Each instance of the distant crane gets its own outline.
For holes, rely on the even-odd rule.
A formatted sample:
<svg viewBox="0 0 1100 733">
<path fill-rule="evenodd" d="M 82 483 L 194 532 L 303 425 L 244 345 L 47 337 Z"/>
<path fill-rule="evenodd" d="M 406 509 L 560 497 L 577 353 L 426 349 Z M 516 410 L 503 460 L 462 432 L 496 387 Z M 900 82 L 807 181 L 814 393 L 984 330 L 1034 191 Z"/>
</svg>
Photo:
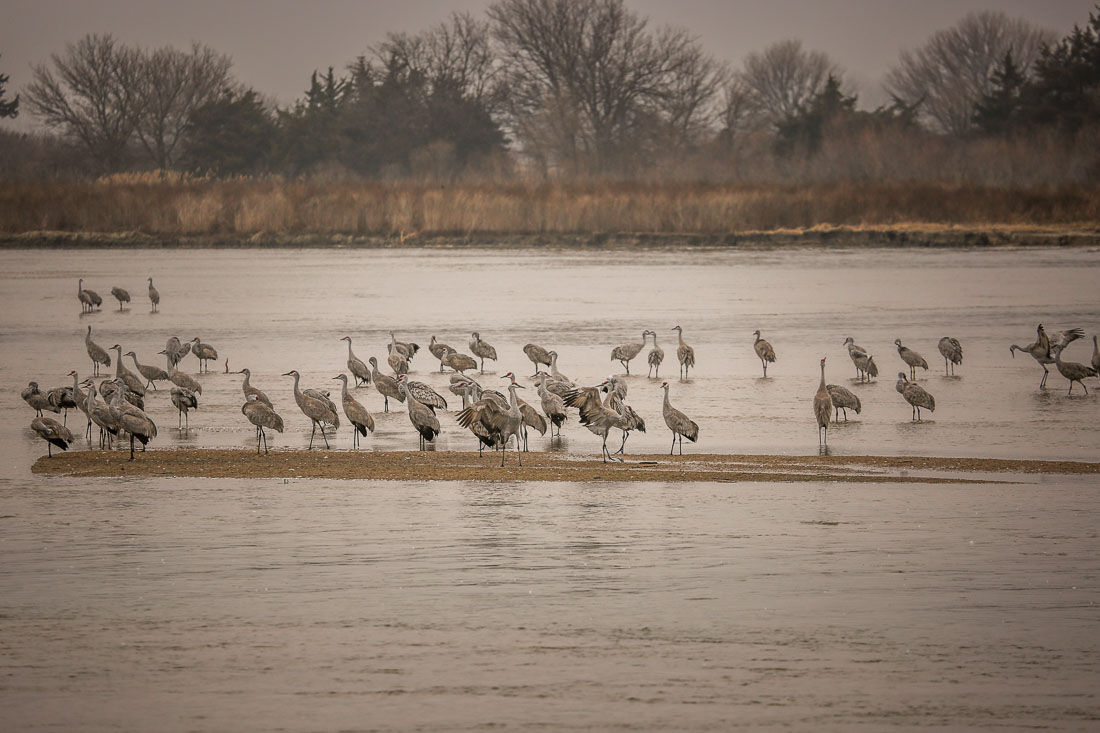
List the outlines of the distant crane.
<svg viewBox="0 0 1100 733">
<path fill-rule="evenodd" d="M 1074 382 L 1080 383 L 1087 396 L 1088 393 L 1087 388 L 1082 380 L 1088 377 L 1094 377 L 1098 376 L 1098 370 L 1090 366 L 1079 363 L 1071 362 L 1064 362 L 1061 357 L 1064 347 L 1057 346 L 1052 348 L 1055 358 L 1055 364 L 1061 375 L 1068 379 L 1070 384 L 1067 395 L 1071 394 Z"/>
<path fill-rule="evenodd" d="M 539 366 L 542 365 L 549 367 L 551 363 L 551 358 L 548 350 L 542 347 L 532 343 L 528 343 L 523 348 L 524 352 L 535 367 L 535 374 L 539 374 Z"/>
<path fill-rule="evenodd" d="M 325 445 L 329 448 L 327 437 L 324 430 L 324 424 L 328 423 L 338 429 L 339 419 L 334 409 L 322 399 L 303 393 L 299 386 L 300 375 L 295 369 L 282 375 L 293 377 L 294 381 L 293 391 L 295 400 L 303 414 L 311 420 L 313 428 L 309 447 L 311 451 L 313 440 L 319 426 Z"/>
<path fill-rule="evenodd" d="M 397 379 L 383 374 L 378 370 L 377 359 L 373 356 L 368 359 L 368 361 L 372 367 L 372 380 L 377 391 L 384 397 L 385 403 L 384 411 L 388 413 L 388 400 L 392 398 L 402 402 L 404 401 L 404 393 L 400 388 Z"/>
<path fill-rule="evenodd" d="M 915 372 L 916 367 L 920 367 L 927 371 L 928 367 L 927 361 L 918 353 L 911 349 L 902 345 L 901 339 L 896 339 L 895 342 L 899 355 L 903 362 L 907 364 L 910 370 L 911 379 L 915 381 L 916 377 Z"/>
<path fill-rule="evenodd" d="M 762 363 L 764 379 L 766 378 L 767 364 L 776 362 L 776 355 L 773 347 L 769 342 L 761 338 L 761 330 L 756 330 L 753 334 L 755 338 L 754 345 L 754 350 L 758 357 Z"/>
<path fill-rule="evenodd" d="M 456 353 L 456 349 L 446 344 L 437 341 L 436 335 L 432 335 L 428 348 L 431 354 L 440 361 L 440 373 L 444 372 L 444 365 L 443 361 L 446 356 L 451 353 Z"/>
<path fill-rule="evenodd" d="M 82 312 L 89 312 L 96 308 L 100 307 L 102 303 L 102 299 L 95 291 L 88 289 L 84 289 L 82 285 L 82 279 L 78 279 L 78 298 L 82 305 Z"/>
<path fill-rule="evenodd" d="M 441 372 L 443 366 L 450 368 L 459 373 L 463 373 L 467 370 L 476 368 L 478 364 L 475 359 L 467 355 L 459 353 L 456 351 L 452 350 L 443 356 L 441 363 Z"/>
<path fill-rule="evenodd" d="M 191 341 L 192 346 L 191 349 L 200 362 L 200 374 L 203 370 L 204 362 L 205 364 L 205 371 L 209 372 L 209 361 L 218 361 L 218 353 L 214 347 L 205 343 L 201 343 L 199 337 L 194 337 Z"/>
<path fill-rule="evenodd" d="M 284 424 L 282 419 L 269 404 L 262 401 L 254 394 L 249 394 L 241 410 L 242 414 L 257 428 L 257 454 L 259 456 L 261 437 L 263 441 L 265 455 L 268 451 L 265 429 L 273 429 L 280 433 L 284 432 Z"/>
<path fill-rule="evenodd" d="M 47 417 L 37 417 L 32 420 L 30 426 L 33 431 L 48 444 L 48 457 L 52 457 L 52 447 L 56 446 L 63 450 L 67 450 L 69 446 L 74 440 L 73 434 L 68 428 Z"/>
<path fill-rule="evenodd" d="M 86 349 L 89 356 L 93 362 L 93 376 L 99 376 L 99 365 L 101 364 L 107 367 L 111 366 L 111 359 L 106 350 L 105 350 L 97 344 L 93 342 L 91 338 L 92 326 L 88 325 L 85 339 Z"/>
<path fill-rule="evenodd" d="M 157 312 L 159 307 L 160 298 L 159 291 L 154 286 L 151 276 L 148 280 L 148 294 L 151 304 L 151 308 L 152 312 Z"/>
<path fill-rule="evenodd" d="M 469 344 L 470 350 L 474 356 L 480 358 L 480 372 L 484 375 L 484 360 L 488 358 L 494 361 L 497 361 L 497 353 L 495 348 L 487 342 L 483 341 L 478 332 L 473 332 L 472 335 L 473 340 Z"/>
<path fill-rule="evenodd" d="M 834 422 L 839 422 L 839 415 L 841 410 L 844 410 L 844 419 L 846 423 L 848 419 L 846 413 L 847 409 L 852 409 L 859 415 L 861 411 L 861 402 L 858 396 L 843 386 L 828 384 L 826 387 L 833 405 L 835 413 L 834 418 Z"/>
<path fill-rule="evenodd" d="M 690 368 L 694 368 L 695 364 L 695 356 L 693 348 L 686 343 L 683 339 L 681 326 L 678 325 L 672 329 L 678 332 L 679 344 L 677 351 L 677 356 L 681 366 L 681 379 L 685 379 Z"/>
<path fill-rule="evenodd" d="M 679 441 L 680 456 L 682 454 L 682 438 L 686 437 L 692 442 L 696 442 L 699 434 L 699 426 L 682 412 L 671 405 L 669 398 L 670 385 L 666 380 L 661 387 L 664 391 L 663 416 L 667 427 L 673 432 L 673 441 L 670 450 L 670 456 Z"/>
<path fill-rule="evenodd" d="M 169 379 L 167 371 L 158 367 L 149 365 L 142 365 L 138 360 L 135 352 L 131 351 L 125 355 L 131 356 L 141 377 L 146 380 L 146 389 L 150 386 L 155 390 L 157 389 L 155 382 L 159 380 L 167 381 Z"/>
<path fill-rule="evenodd" d="M 111 288 L 111 294 L 118 300 L 120 313 L 123 309 L 123 303 L 128 303 L 132 300 L 127 290 L 117 286 Z"/>
<path fill-rule="evenodd" d="M 353 449 L 359 449 L 359 435 L 365 436 L 374 431 L 375 427 L 374 419 L 362 404 L 355 400 L 348 390 L 347 378 L 346 374 L 340 374 L 333 379 L 342 381 L 342 405 L 345 416 L 352 425 Z"/>
<path fill-rule="evenodd" d="M 963 350 L 961 344 L 956 338 L 946 336 L 941 338 L 938 344 L 938 350 L 945 359 L 945 376 L 948 376 L 948 371 L 950 367 L 950 376 L 954 376 L 954 366 L 963 364 Z"/>
<path fill-rule="evenodd" d="M 192 391 L 188 389 L 179 387 L 173 387 L 170 392 L 172 404 L 177 407 L 179 414 L 179 419 L 178 430 L 189 429 L 189 411 L 192 409 L 198 409 L 198 399 L 196 394 Z M 185 429 L 183 424 L 184 416 L 187 416 L 187 425 Z"/>
<path fill-rule="evenodd" d="M 935 398 L 922 387 L 914 382 L 910 382 L 904 372 L 899 372 L 896 389 L 912 407 L 914 421 L 921 421 L 920 410 L 925 408 L 932 413 L 935 409 Z"/>
<path fill-rule="evenodd" d="M 1040 390 L 1044 388 L 1049 374 L 1047 366 L 1055 363 L 1055 358 L 1051 351 L 1053 347 L 1063 348 L 1076 339 L 1084 337 L 1084 332 L 1078 327 L 1055 333 L 1052 340 L 1048 335 L 1041 323 L 1037 328 L 1037 341 L 1024 348 L 1014 344 L 1010 346 L 1010 353 L 1013 358 L 1016 351 L 1023 351 L 1029 354 L 1042 366 L 1044 373 L 1039 386 Z"/>
<path fill-rule="evenodd" d="M 348 353 L 347 366 L 356 381 L 354 386 L 358 387 L 362 384 L 369 384 L 371 375 L 370 371 L 366 364 L 356 357 L 352 349 L 352 340 L 350 336 L 345 336 L 340 339 L 348 342 Z"/>
<path fill-rule="evenodd" d="M 246 375 L 242 384 L 242 388 L 246 401 L 253 398 L 268 406 L 273 408 L 272 402 L 264 392 L 250 384 L 250 380 L 251 374 L 249 368 L 245 368 L 237 372 L 237 373 Z"/>
<path fill-rule="evenodd" d="M 632 343 L 624 344 L 614 348 L 611 353 L 611 361 L 618 360 L 624 367 L 628 375 L 629 373 L 629 362 L 635 358 L 643 349 L 647 340 L 647 331 L 643 331 L 641 343 L 636 344 Z"/>
<path fill-rule="evenodd" d="M 650 351 L 647 357 L 647 361 L 649 366 L 648 378 L 659 378 L 659 368 L 664 359 L 664 351 L 657 343 L 657 333 L 651 330 L 647 332 L 653 337 L 653 347 Z"/>
<path fill-rule="evenodd" d="M 817 391 L 813 399 L 813 409 L 819 429 L 819 445 L 827 446 L 827 433 L 830 420 L 834 411 L 832 400 L 827 388 L 825 380 L 825 370 L 826 358 L 824 357 L 820 360 L 821 374 L 821 380 Z"/>
</svg>

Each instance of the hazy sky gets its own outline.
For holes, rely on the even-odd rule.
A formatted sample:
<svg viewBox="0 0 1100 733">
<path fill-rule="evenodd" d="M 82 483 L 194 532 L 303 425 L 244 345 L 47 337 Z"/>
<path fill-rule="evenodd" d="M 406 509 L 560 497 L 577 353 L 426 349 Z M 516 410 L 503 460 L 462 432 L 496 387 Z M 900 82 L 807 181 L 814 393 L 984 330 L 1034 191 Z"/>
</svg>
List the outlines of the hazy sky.
<svg viewBox="0 0 1100 733">
<path fill-rule="evenodd" d="M 492 0 L 309 0 L 0 0 L 0 72 L 10 75 L 9 96 L 29 80 L 31 66 L 42 62 L 88 32 L 110 32 L 125 42 L 147 46 L 173 45 L 184 48 L 195 40 L 232 56 L 238 79 L 285 104 L 300 96 L 313 69 L 342 68 L 390 31 L 415 31 L 443 21 L 454 10 L 467 10 L 480 15 Z M 737 64 L 748 53 L 787 38 L 799 38 L 807 47 L 824 51 L 843 67 L 864 101 L 871 105 L 881 100 L 877 84 L 903 48 L 915 48 L 934 31 L 950 26 L 973 10 L 998 9 L 1065 34 L 1075 23 L 1085 24 L 1096 0 L 782 0 L 737 3 L 730 0 L 627 0 L 627 4 L 659 25 L 669 23 L 688 28 L 715 57 Z M 21 114 L 21 126 L 30 122 Z"/>
</svg>

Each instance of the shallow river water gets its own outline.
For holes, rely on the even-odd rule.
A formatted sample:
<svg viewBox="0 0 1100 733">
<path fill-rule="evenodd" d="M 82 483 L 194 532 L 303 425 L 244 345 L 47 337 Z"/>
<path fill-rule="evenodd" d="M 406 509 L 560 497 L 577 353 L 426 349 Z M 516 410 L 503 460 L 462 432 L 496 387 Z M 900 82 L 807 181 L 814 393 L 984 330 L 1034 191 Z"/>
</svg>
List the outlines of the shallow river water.
<svg viewBox="0 0 1100 733">
<path fill-rule="evenodd" d="M 305 449 L 310 433 L 281 373 L 297 368 L 305 385 L 336 390 L 350 334 L 357 356 L 384 358 L 388 331 L 426 346 L 432 334 L 464 351 L 474 329 L 501 355 L 478 379 L 489 387 L 505 372 L 533 373 L 520 347 L 531 340 L 558 351 L 560 369 L 583 385 L 623 372 L 609 350 L 657 330 L 674 404 L 700 423 L 700 441 L 684 452 L 814 454 L 819 448 L 810 405 L 825 355 L 828 379 L 858 392 L 864 411 L 830 432 L 830 453 L 1098 459 L 1100 403 L 1052 371 L 1046 390 L 1038 390 L 1041 367 L 1007 347 L 1033 342 L 1035 326 L 1084 328 L 1089 338 L 1066 349 L 1067 358 L 1088 363 L 1100 321 L 1100 252 L 1089 250 L 534 251 L 456 250 L 136 250 L 0 252 L 0 579 L 0 728 L 21 730 L 728 729 L 735 725 L 835 730 L 899 728 L 1086 729 L 1100 720 L 1100 557 L 1094 480 L 1029 476 L 989 485 L 747 484 L 588 484 L 37 478 L 29 467 L 46 449 L 28 428 L 33 415 L 17 394 L 31 378 L 50 388 L 89 371 L 83 333 L 154 363 L 168 336 L 200 336 L 272 397 L 288 426 L 271 447 Z M 240 414 L 240 380 L 219 361 L 208 376 L 189 431 L 179 432 L 167 391 L 151 392 L 146 407 L 161 429 L 152 446 L 253 447 L 253 430 Z M 631 435 L 628 454 L 667 450 L 658 380 L 645 377 L 647 347 L 631 366 L 628 402 L 647 420 L 648 433 Z M 917 425 L 893 385 L 900 366 L 894 338 L 924 354 L 931 368 L 917 377 L 936 398 L 937 412 Z M 379 421 L 364 450 L 416 450 L 417 440 L 401 404 L 387 416 L 373 387 L 355 391 Z M 534 436 L 530 448 L 597 457 L 600 441 L 571 419 L 560 441 Z M 842 343 L 847 335 L 873 352 L 880 380 L 860 386 Z M 699 364 L 687 381 L 678 381 L 673 326 L 680 324 Z M 946 334 L 963 342 L 965 362 L 947 379 L 935 343 Z M 474 450 L 477 444 L 445 413 L 439 450 Z M 448 381 L 425 348 L 413 362 L 414 377 L 441 389 Z M 75 293 L 78 276 L 105 298 L 104 310 L 82 317 Z M 751 342 L 758 327 L 779 352 L 764 381 Z M 108 292 L 114 283 L 129 288 L 135 300 L 121 314 Z M 162 293 L 161 312 L 150 314 L 144 280 L 151 275 Z M 332 447 L 349 449 L 350 433 L 342 426 Z"/>
</svg>

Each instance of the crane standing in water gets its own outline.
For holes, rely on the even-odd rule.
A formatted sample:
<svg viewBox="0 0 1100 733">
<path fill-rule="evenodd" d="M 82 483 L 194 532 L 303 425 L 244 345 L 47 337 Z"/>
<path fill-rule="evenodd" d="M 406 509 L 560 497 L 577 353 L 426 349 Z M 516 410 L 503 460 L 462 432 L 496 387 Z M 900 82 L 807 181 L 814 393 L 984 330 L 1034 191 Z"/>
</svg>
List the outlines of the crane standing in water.
<svg viewBox="0 0 1100 733">
<path fill-rule="evenodd" d="M 825 379 L 825 373 L 826 357 L 820 359 L 821 379 L 818 389 L 813 399 L 813 409 L 819 429 L 819 445 L 827 447 L 827 434 L 829 423 L 834 411 L 832 399 L 828 391 Z"/>
<path fill-rule="evenodd" d="M 754 343 L 754 350 L 758 357 L 762 363 L 764 379 L 767 377 L 767 364 L 776 362 L 776 355 L 773 347 L 769 342 L 761 338 L 761 331 L 757 329 L 754 333 L 755 340 Z"/>
<path fill-rule="evenodd" d="M 681 379 L 686 379 L 689 368 L 694 368 L 695 364 L 695 354 L 693 348 L 684 341 L 682 333 L 682 327 L 678 325 L 671 329 L 678 332 L 679 344 L 677 350 L 677 356 L 681 366 Z"/>
</svg>

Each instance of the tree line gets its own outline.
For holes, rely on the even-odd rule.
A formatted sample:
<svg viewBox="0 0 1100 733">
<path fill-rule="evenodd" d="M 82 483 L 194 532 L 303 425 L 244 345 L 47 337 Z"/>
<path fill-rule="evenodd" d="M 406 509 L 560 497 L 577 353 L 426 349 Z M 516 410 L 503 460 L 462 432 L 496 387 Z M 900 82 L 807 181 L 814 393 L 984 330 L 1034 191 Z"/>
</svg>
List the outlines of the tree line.
<svg viewBox="0 0 1100 733">
<path fill-rule="evenodd" d="M 87 35 L 35 68 L 17 97 L 6 98 L 7 76 L 0 74 L 0 119 L 28 112 L 53 131 L 47 136 L 0 131 L 0 174 L 10 179 L 78 177 L 157 169 L 223 177 L 268 174 L 359 179 L 509 177 L 521 173 L 549 178 L 608 177 L 661 180 L 921 179 L 947 175 L 1030 175 L 1056 182 L 1094 182 L 1100 171 L 1097 143 L 1100 100 L 1100 9 L 1064 38 L 998 12 L 974 13 L 901 56 L 884 83 L 891 102 L 874 110 L 861 109 L 841 70 L 826 54 L 787 40 L 750 54 L 736 70 L 707 53 L 684 29 L 655 27 L 620 0 L 496 0 L 481 18 L 462 13 L 417 34 L 393 33 L 341 69 L 314 70 L 301 99 L 283 108 L 235 79 L 230 58 L 198 43 L 187 49 L 143 49 L 124 45 L 110 35 Z M 1036 159 L 1048 160 L 1047 173 L 1025 170 Z"/>
</svg>

